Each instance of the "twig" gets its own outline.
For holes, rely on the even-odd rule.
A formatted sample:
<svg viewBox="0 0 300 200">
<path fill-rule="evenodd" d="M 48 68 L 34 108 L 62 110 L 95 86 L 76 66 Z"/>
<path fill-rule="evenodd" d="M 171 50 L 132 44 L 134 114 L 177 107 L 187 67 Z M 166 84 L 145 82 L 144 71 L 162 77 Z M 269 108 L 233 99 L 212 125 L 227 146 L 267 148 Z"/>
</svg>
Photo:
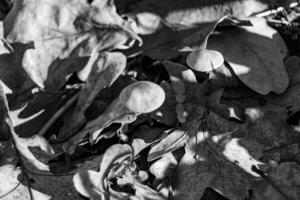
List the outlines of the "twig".
<svg viewBox="0 0 300 200">
<path fill-rule="evenodd" d="M 57 119 L 64 113 L 65 113 L 66 110 L 75 103 L 79 95 L 79 93 L 76 93 L 73 97 L 68 100 L 56 113 L 52 116 L 40 130 L 37 134 L 38 135 L 43 136 L 48 130 Z"/>
<path fill-rule="evenodd" d="M 278 8 L 270 10 L 265 11 L 257 14 L 254 16 L 259 17 L 265 17 L 276 14 L 280 12 L 284 12 L 285 10 L 285 8 L 283 7 L 278 7 Z M 299 2 L 294 2 L 292 3 L 291 3 L 287 9 L 295 8 L 295 7 L 299 6 Z"/>
<path fill-rule="evenodd" d="M 279 147 L 274 147 L 264 150 L 264 153 L 268 153 L 266 152 L 281 150 L 283 148 L 285 148 L 292 145 L 299 144 L 300 142 L 299 141 L 297 142 L 292 142 L 278 146 Z"/>
<path fill-rule="evenodd" d="M 300 24 L 296 22 L 291 22 L 284 20 L 269 19 L 266 21 L 271 24 L 272 26 L 272 24 L 277 25 L 294 26 L 300 26 Z"/>
<path fill-rule="evenodd" d="M 291 200 L 276 184 L 267 176 L 266 175 L 266 174 L 255 166 L 253 165 L 251 169 L 253 169 L 251 170 L 259 175 L 269 184 L 279 193 L 287 200 Z"/>
<path fill-rule="evenodd" d="M 25 170 L 24 164 L 22 161 L 21 167 L 23 176 L 26 178 L 27 183 L 27 187 L 30 198 L 30 200 L 34 200 L 34 198 L 32 192 L 30 179 L 26 171 Z"/>
<path fill-rule="evenodd" d="M 278 8 L 270 10 L 269 10 L 256 14 L 255 17 L 265 17 L 276 14 L 283 11 L 285 9 L 282 7 L 278 7 Z"/>
<path fill-rule="evenodd" d="M 5 197 L 14 191 L 21 185 L 20 180 L 17 185 L 9 191 L 6 193 L 0 196 L 0 200 L 1 199 Z"/>
</svg>

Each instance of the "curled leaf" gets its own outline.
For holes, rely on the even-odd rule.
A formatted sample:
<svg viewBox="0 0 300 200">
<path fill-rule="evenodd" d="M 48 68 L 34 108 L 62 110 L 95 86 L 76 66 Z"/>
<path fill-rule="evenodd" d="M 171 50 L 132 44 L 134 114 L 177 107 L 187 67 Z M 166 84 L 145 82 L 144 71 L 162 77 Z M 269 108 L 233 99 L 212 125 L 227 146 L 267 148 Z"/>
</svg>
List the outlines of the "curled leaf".
<svg viewBox="0 0 300 200">
<path fill-rule="evenodd" d="M 77 191 L 84 196 L 92 199 L 93 200 L 103 199 L 104 200 L 109 199 L 110 194 L 108 181 L 110 172 L 115 166 L 121 166 L 124 160 L 131 161 L 133 153 L 131 147 L 128 145 L 115 144 L 117 145 L 113 145 L 106 150 L 102 159 L 99 172 L 94 171 L 90 170 L 82 170 L 76 173 L 73 178 L 73 183 Z"/>
<path fill-rule="evenodd" d="M 83 170 L 76 173 L 73 178 L 73 182 L 74 186 L 77 191 L 78 192 L 85 197 L 89 198 L 93 200 L 101 199 L 105 199 L 104 195 L 101 190 L 99 190 L 97 186 L 99 185 L 100 181 L 100 179 L 99 172 L 98 172 L 90 170 L 85 171 Z"/>
<path fill-rule="evenodd" d="M 147 159 L 149 162 L 154 160 L 160 157 L 177 149 L 183 146 L 184 146 L 188 139 L 187 132 L 179 129 L 171 132 L 168 136 L 164 138 L 159 142 L 158 143 L 153 145 L 148 155 L 148 157 Z"/>
</svg>

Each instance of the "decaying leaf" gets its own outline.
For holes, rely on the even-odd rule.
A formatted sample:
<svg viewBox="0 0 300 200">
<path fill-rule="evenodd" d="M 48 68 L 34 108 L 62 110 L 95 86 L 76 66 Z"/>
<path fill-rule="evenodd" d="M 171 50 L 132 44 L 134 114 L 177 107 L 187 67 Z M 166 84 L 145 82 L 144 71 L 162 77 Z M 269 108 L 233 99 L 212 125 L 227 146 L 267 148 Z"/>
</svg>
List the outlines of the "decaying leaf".
<svg viewBox="0 0 300 200">
<path fill-rule="evenodd" d="M 275 187 L 271 185 L 264 180 L 257 182 L 254 183 L 254 195 L 255 199 L 261 200 L 266 199 L 272 199 L 276 200 L 285 199 L 299 199 L 300 195 L 299 191 L 300 185 L 299 175 L 300 171 L 299 165 L 295 163 L 290 162 L 286 162 L 281 164 L 277 167 L 273 169 L 272 170 L 268 175 L 269 179 L 281 190 L 280 192 L 274 188 Z M 282 192 L 283 194 L 279 193 Z"/>
<path fill-rule="evenodd" d="M 166 154 L 162 156 L 162 158 L 153 163 L 150 168 L 150 172 L 155 176 L 156 180 L 163 180 L 163 179 L 168 177 L 171 175 L 170 171 L 175 168 L 178 163 L 177 162 L 175 158 L 172 154 L 173 153 L 166 153 Z"/>
</svg>

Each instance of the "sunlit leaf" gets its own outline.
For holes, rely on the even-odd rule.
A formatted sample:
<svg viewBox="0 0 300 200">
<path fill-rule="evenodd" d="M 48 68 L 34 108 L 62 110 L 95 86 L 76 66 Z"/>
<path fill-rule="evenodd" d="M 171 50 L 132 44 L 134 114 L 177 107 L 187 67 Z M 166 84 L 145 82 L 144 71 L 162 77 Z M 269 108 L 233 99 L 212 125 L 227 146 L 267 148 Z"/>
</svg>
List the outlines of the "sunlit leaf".
<svg viewBox="0 0 300 200">
<path fill-rule="evenodd" d="M 12 10 L 4 21 L 4 31 L 5 37 L 10 44 L 23 43 L 24 45 L 33 44 L 25 51 L 21 64 L 32 80 L 40 87 L 45 87 L 54 89 L 58 89 L 64 84 L 66 75 L 79 70 L 85 65 L 86 59 L 90 55 L 93 50 L 100 51 L 110 49 L 131 47 L 126 45 L 127 41 L 136 39 L 140 40 L 137 35 L 133 32 L 127 22 L 117 14 L 113 3 L 106 1 L 100 3 L 94 2 L 90 5 L 85 1 L 78 0 L 68 1 L 56 1 L 42 2 L 39 0 L 29 1 L 25 0 L 16 2 Z M 75 60 L 80 57 L 84 60 Z M 61 78 L 52 78 L 56 76 Z"/>
<path fill-rule="evenodd" d="M 247 86 L 257 92 L 265 95 L 272 91 L 278 94 L 283 93 L 286 89 L 289 83 L 289 79 L 284 65 L 283 60 L 287 55 L 287 48 L 277 31 L 269 27 L 264 19 L 259 19 L 255 18 L 250 21 L 253 23 L 253 27 L 233 28 L 229 30 L 225 30 L 211 35 L 208 41 L 208 49 L 216 50 L 221 52 L 226 60 L 228 61 L 234 72 L 241 81 Z"/>
</svg>

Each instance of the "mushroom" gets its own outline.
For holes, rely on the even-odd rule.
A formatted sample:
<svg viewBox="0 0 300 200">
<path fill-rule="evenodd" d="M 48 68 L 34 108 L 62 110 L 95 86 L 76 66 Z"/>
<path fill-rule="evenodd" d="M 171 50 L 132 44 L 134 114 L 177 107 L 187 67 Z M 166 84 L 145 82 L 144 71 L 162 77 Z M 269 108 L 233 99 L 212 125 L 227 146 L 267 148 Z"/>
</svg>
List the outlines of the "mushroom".
<svg viewBox="0 0 300 200">
<path fill-rule="evenodd" d="M 186 61 L 187 65 L 192 69 L 196 71 L 203 72 L 209 72 L 214 70 L 222 66 L 224 62 L 224 60 L 223 56 L 220 52 L 212 50 L 205 49 L 201 49 L 199 50 L 193 51 L 187 56 Z"/>
<path fill-rule="evenodd" d="M 229 106 L 224 104 L 221 104 L 220 101 L 224 88 L 229 88 L 236 87 L 240 85 L 240 83 L 237 77 L 234 73 L 230 66 L 224 61 L 224 57 L 220 52 L 206 49 L 202 49 L 191 52 L 187 57 L 186 60 L 187 65 L 193 70 L 197 72 L 203 72 L 208 74 L 208 79 L 207 79 L 201 83 L 203 91 L 203 93 L 207 95 L 206 105 L 212 110 L 222 116 L 239 122 L 243 122 L 244 118 L 243 109 L 240 108 L 234 105 Z"/>
<path fill-rule="evenodd" d="M 165 99 L 165 93 L 163 89 L 158 85 L 154 83 L 147 81 L 140 81 L 131 84 L 122 90 L 118 98 L 115 99 L 101 115 L 97 118 L 87 123 L 83 129 L 83 130 L 71 138 L 66 142 L 64 146 L 66 150 L 70 153 L 74 152 L 77 143 L 89 133 L 92 133 L 91 137 L 91 141 L 95 141 L 103 129 L 107 127 L 113 123 L 121 123 L 122 125 L 130 123 L 134 121 L 138 115 L 145 113 L 149 113 L 159 108 L 163 103 Z"/>
<path fill-rule="evenodd" d="M 239 82 L 236 76 L 233 72 L 231 68 L 225 61 L 223 56 L 220 52 L 212 50 L 205 49 L 202 49 L 191 52 L 187 57 L 186 60 L 187 65 L 195 72 L 203 72 L 208 74 L 208 78 L 203 84 L 207 90 L 206 93 L 210 94 L 215 91 L 222 88 L 229 87 L 235 87 L 239 85 Z"/>
</svg>

